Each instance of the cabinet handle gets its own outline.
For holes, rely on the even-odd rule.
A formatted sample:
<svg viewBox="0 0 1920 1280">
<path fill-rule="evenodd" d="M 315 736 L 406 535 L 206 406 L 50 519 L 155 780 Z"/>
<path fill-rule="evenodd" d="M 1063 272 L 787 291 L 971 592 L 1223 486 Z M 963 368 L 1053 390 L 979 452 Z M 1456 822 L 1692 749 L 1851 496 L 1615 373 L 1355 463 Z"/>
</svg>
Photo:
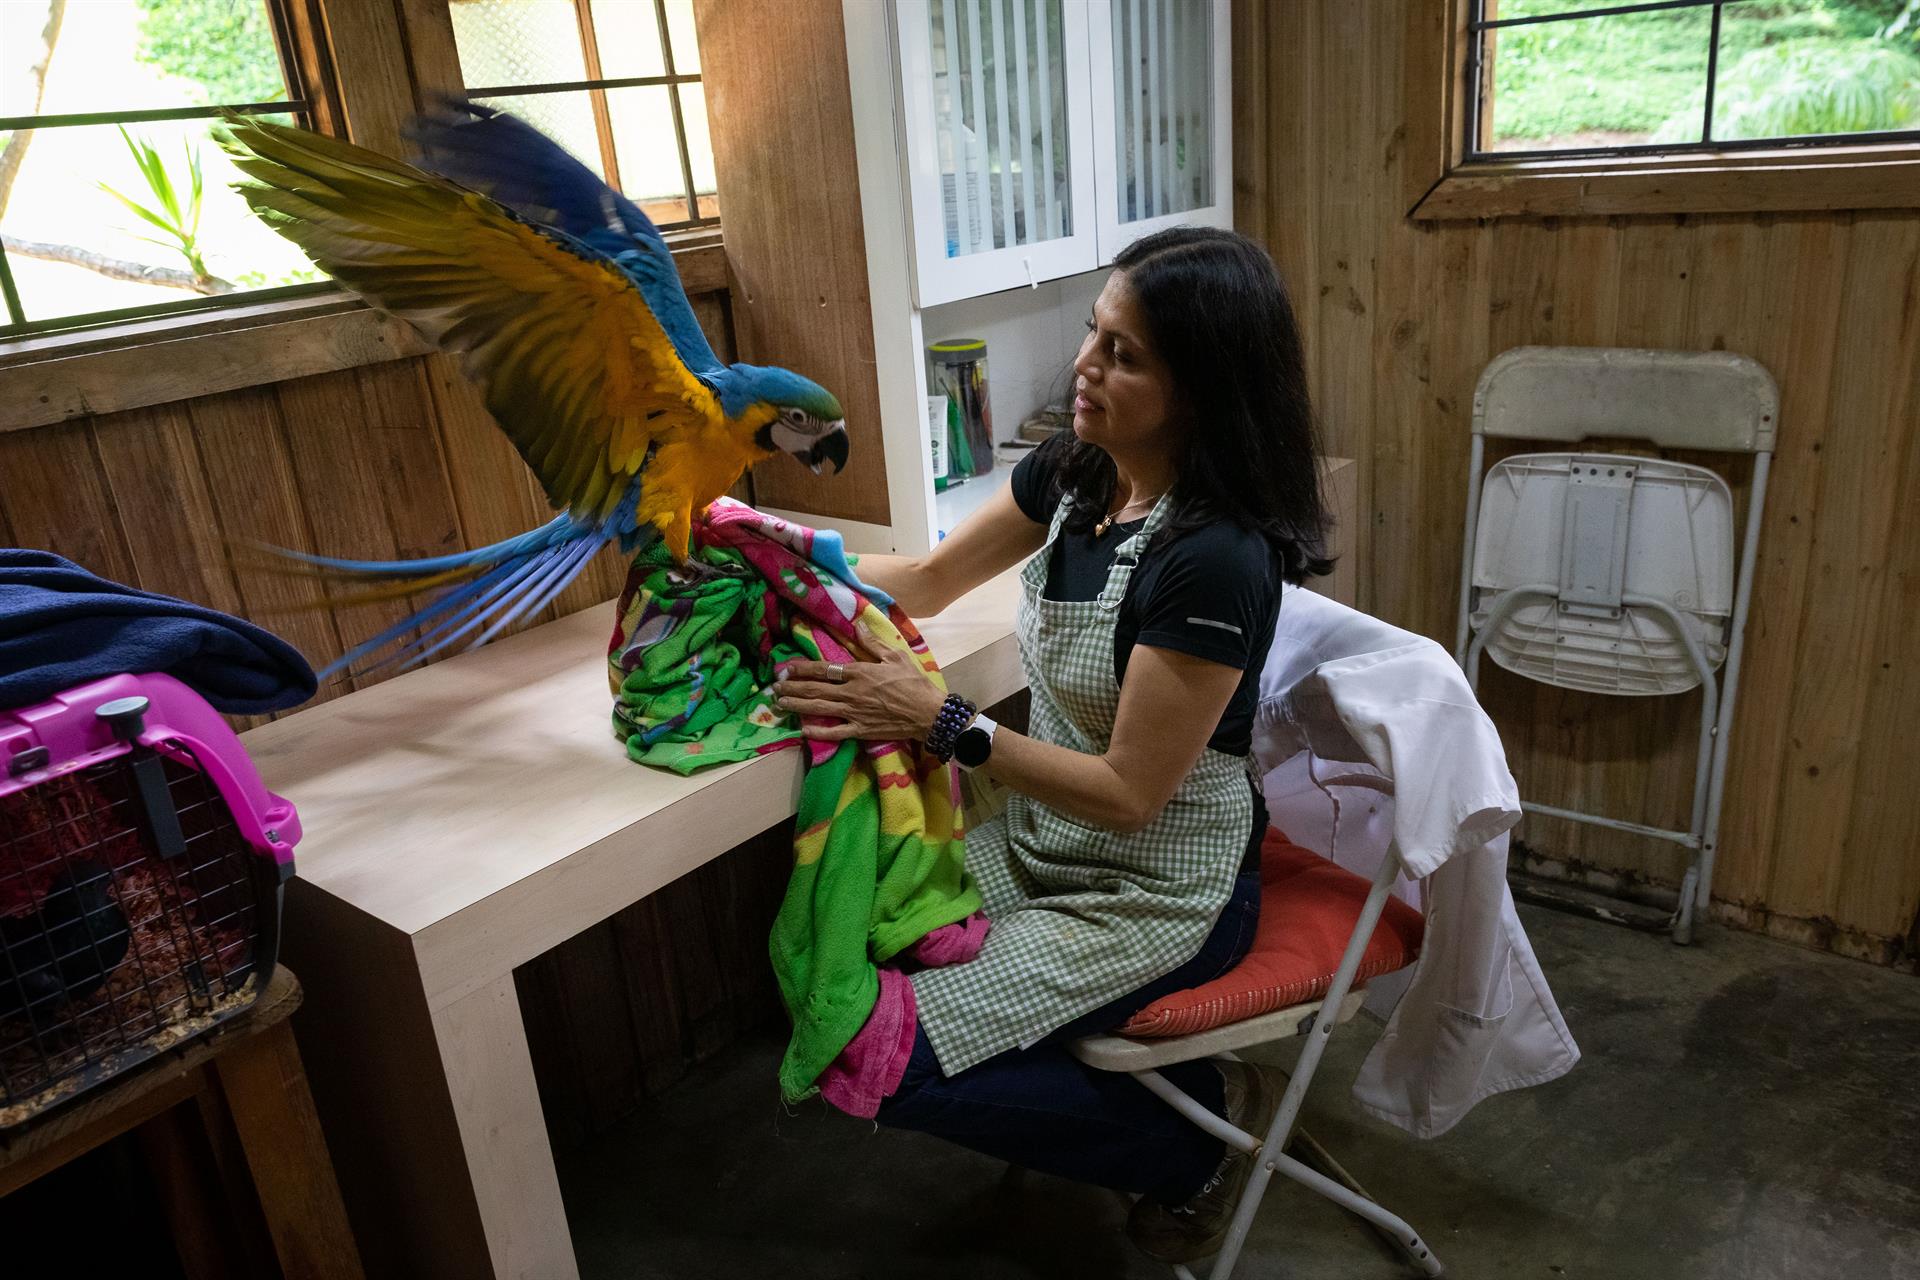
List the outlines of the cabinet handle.
<svg viewBox="0 0 1920 1280">
<path fill-rule="evenodd" d="M 1023 256 L 1022 262 L 1026 272 L 1030 289 L 1037 289 L 1038 283 L 1031 265 L 1030 257 Z"/>
</svg>

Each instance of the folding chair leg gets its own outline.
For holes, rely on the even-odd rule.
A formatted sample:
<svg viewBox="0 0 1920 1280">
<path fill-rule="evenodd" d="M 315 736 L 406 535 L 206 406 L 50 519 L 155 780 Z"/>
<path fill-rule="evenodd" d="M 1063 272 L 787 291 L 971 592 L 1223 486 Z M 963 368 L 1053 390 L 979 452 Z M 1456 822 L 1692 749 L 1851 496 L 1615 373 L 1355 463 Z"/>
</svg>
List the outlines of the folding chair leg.
<svg viewBox="0 0 1920 1280">
<path fill-rule="evenodd" d="M 1290 1155 L 1281 1154 L 1273 1160 L 1275 1170 L 1329 1199 L 1388 1234 L 1404 1254 L 1428 1276 L 1441 1276 L 1444 1269 L 1429 1247 L 1406 1222 L 1374 1201 L 1311 1169 Z"/>
</svg>

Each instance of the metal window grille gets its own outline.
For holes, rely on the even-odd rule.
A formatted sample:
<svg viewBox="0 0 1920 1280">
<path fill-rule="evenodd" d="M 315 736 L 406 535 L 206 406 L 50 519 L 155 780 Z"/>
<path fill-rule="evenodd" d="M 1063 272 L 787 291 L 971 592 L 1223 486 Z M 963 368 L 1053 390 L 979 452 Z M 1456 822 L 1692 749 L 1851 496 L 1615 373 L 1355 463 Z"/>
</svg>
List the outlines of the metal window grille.
<svg viewBox="0 0 1920 1280">
<path fill-rule="evenodd" d="M 704 211 L 695 178 L 682 97 L 684 87 L 702 84 L 701 74 L 679 71 L 665 0 L 651 0 L 663 66 L 662 74 L 610 77 L 603 75 L 602 51 L 593 12 L 596 0 L 569 0 L 576 30 L 570 32 L 518 22 L 510 0 L 464 0 L 462 17 L 470 11 L 478 23 L 497 22 L 490 35 L 498 43 L 486 50 L 488 68 L 505 74 L 505 82 L 466 87 L 466 97 L 476 102 L 584 92 L 588 95 L 596 157 L 608 184 L 633 197 L 622 185 L 615 128 L 608 101 L 608 91 L 652 87 L 666 89 L 678 154 L 685 217 L 654 221 L 661 231 L 718 226 L 720 217 L 712 202 Z M 539 80 L 536 71 L 559 57 L 571 60 L 576 44 L 585 76 L 566 80 Z M 530 121 L 552 136 L 558 133 L 550 120 L 535 118 Z M 508 109 L 536 117 L 541 113 L 516 103 Z M 462 49 L 463 65 L 472 74 L 471 49 Z M 547 47 L 521 50 L 514 45 L 537 42 Z M 602 3 L 634 3 L 630 0 L 598 0 Z M 682 62 L 689 50 L 680 49 Z"/>
<path fill-rule="evenodd" d="M 223 799 L 203 772 L 162 752 L 167 795 L 179 827 L 181 852 L 166 858 L 155 832 L 165 817 L 149 817 L 129 755 L 66 775 L 0 799 L 0 1129 L 16 1124 L 173 1046 L 252 1005 L 277 947 L 278 907 L 272 868 L 243 840 Z"/>
<path fill-rule="evenodd" d="M 215 118 L 225 109 L 245 115 L 291 115 L 303 126 L 312 127 L 317 105 L 315 88 L 305 83 L 300 61 L 292 47 L 285 0 L 264 0 L 287 96 L 270 102 L 212 104 L 207 106 L 112 112 L 0 117 L 0 133 L 22 130 L 44 130 L 105 125 L 121 125 Z M 321 293 L 335 287 L 327 281 L 260 289 L 81 314 L 38 319 L 26 315 L 4 248 L 0 243 L 0 301 L 5 307 L 5 323 L 0 324 L 0 339 L 221 308 L 242 301 L 249 303 Z"/>
<path fill-rule="evenodd" d="M 1920 141 L 1920 130 L 1805 135 L 1763 138 L 1716 139 L 1712 133 L 1720 67 L 1720 47 L 1725 9 L 1755 0 L 1641 0 L 1631 3 L 1601 4 L 1560 12 L 1504 18 L 1498 17 L 1498 0 L 1472 0 L 1468 23 L 1467 82 L 1471 87 L 1468 159 L 1575 159 L 1588 157 L 1654 155 L 1867 145 Z M 1497 33 L 1502 30 L 1654 12 L 1693 9 L 1711 9 L 1700 137 L 1687 142 L 1538 150 L 1491 150 L 1487 134 L 1491 123 L 1492 67 L 1497 58 Z"/>
</svg>

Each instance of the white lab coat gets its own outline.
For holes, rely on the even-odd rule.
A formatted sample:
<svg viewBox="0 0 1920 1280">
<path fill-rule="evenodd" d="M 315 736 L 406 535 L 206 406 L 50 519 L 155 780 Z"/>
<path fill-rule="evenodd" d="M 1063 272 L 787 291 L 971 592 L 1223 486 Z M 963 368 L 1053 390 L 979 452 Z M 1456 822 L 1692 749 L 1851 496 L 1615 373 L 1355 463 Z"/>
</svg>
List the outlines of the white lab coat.
<svg viewBox="0 0 1920 1280">
<path fill-rule="evenodd" d="M 1487 1095 L 1552 1080 L 1570 1070 L 1580 1056 L 1531 949 L 1506 884 L 1507 834 L 1522 812 L 1498 736 L 1452 659 L 1441 646 L 1310 592 L 1289 588 L 1284 596 L 1272 649 L 1263 672 L 1253 746 L 1273 823 L 1297 842 L 1370 879 L 1393 839 L 1411 877 L 1398 891 L 1426 914 L 1425 939 L 1414 967 L 1370 984 L 1368 1005 L 1388 1017 L 1385 1031 L 1363 1064 L 1353 1092 L 1363 1109 L 1424 1139 L 1444 1133 Z M 1378 791 L 1380 779 L 1391 779 L 1391 795 Z"/>
</svg>

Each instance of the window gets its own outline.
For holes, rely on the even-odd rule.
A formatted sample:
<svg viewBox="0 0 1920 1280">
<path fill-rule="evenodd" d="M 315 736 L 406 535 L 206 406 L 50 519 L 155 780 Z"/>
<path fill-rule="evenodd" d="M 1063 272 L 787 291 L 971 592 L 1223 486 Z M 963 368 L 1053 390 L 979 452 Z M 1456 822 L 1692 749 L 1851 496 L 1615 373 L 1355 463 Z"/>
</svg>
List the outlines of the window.
<svg viewBox="0 0 1920 1280">
<path fill-rule="evenodd" d="M 1920 0 L 1405 0 L 1406 206 L 1414 219 L 1920 208 Z"/>
<path fill-rule="evenodd" d="M 643 209 L 662 230 L 714 225 L 720 216 L 691 0 L 451 0 L 450 10 L 467 97 L 520 116 L 557 141 Z"/>
<path fill-rule="evenodd" d="M 1471 155 L 1662 154 L 1768 146 L 1901 141 L 1920 134 L 1920 0 L 1654 0 L 1634 4 L 1599 0 L 1474 0 L 1469 49 L 1476 102 Z"/>
<path fill-rule="evenodd" d="M 294 17 L 280 0 L 8 0 L 0 6 L 0 297 L 4 298 L 0 338 L 220 306 L 243 294 L 249 301 L 326 289 L 324 277 L 291 245 L 258 222 L 229 184 L 238 176 L 208 132 L 220 107 L 313 126 L 323 111 L 295 52 Z"/>
</svg>

